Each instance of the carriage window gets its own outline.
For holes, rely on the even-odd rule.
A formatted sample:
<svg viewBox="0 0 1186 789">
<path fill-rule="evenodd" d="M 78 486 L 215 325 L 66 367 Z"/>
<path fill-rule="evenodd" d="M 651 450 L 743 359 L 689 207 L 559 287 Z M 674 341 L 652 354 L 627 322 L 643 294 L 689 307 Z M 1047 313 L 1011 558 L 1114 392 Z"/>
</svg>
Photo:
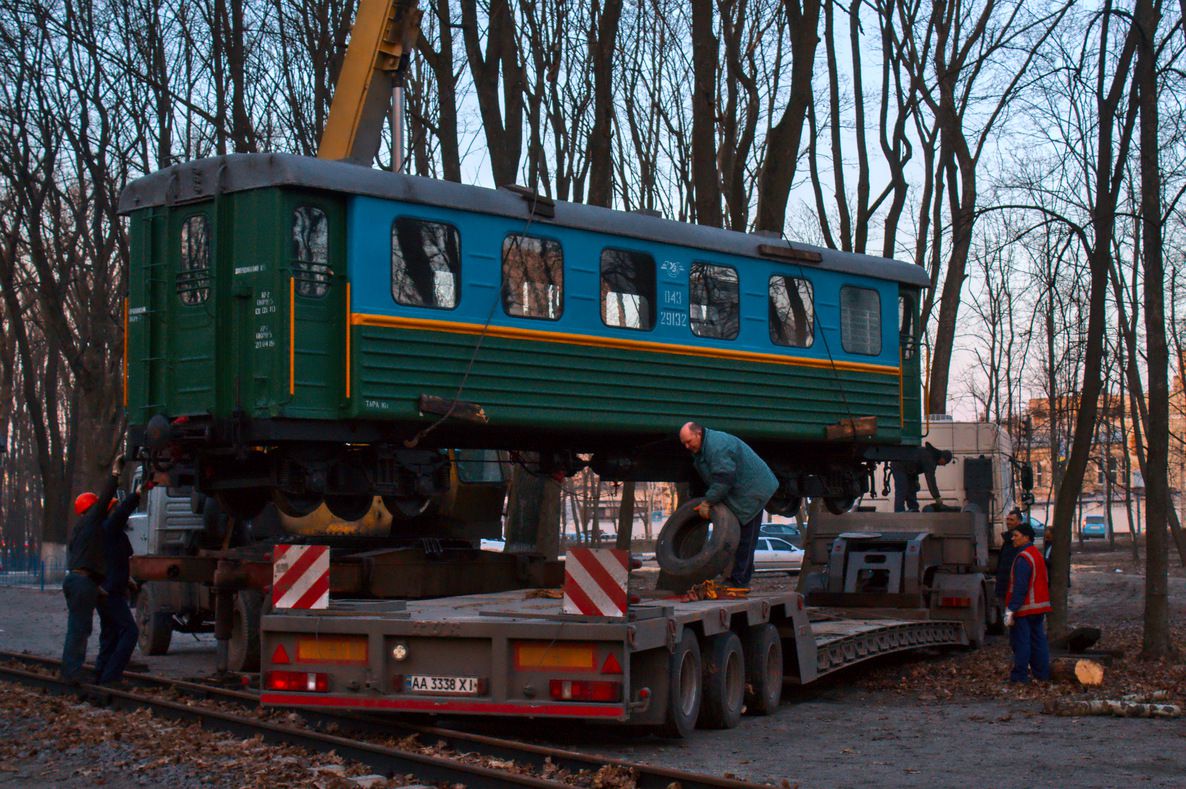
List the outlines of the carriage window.
<svg viewBox="0 0 1186 789">
<path fill-rule="evenodd" d="M 878 355 L 881 350 L 881 330 L 880 297 L 876 290 L 846 286 L 841 288 L 840 297 L 841 336 L 844 352 L 869 355 Z"/>
<path fill-rule="evenodd" d="M 608 326 L 632 329 L 649 330 L 654 327 L 656 279 L 654 258 L 647 254 L 622 250 L 604 249 L 601 256 L 600 281 L 602 320 Z"/>
<path fill-rule="evenodd" d="M 911 296 L 904 294 L 899 294 L 899 339 L 903 359 L 912 359 L 915 352 L 914 309 L 914 300 Z"/>
<path fill-rule="evenodd" d="M 460 239 L 457 229 L 447 224 L 400 217 L 394 221 L 392 227 L 392 291 L 395 302 L 405 305 L 441 309 L 454 309 L 458 303 L 460 286 Z"/>
<path fill-rule="evenodd" d="M 813 344 L 814 332 L 814 305 L 812 284 L 805 279 L 782 275 L 775 275 L 769 279 L 769 299 L 768 303 L 770 340 L 773 344 L 795 347 L 809 347 Z"/>
<path fill-rule="evenodd" d="M 328 259 L 328 220 L 325 212 L 316 207 L 302 206 L 294 210 L 292 225 L 292 265 L 296 294 L 307 297 L 320 298 L 325 296 L 329 288 L 330 270 Z"/>
<path fill-rule="evenodd" d="M 206 302 L 209 298 L 211 281 L 210 270 L 210 236 L 208 219 L 203 213 L 189 217 L 182 225 L 180 232 L 180 257 L 176 285 L 176 290 L 183 304 L 194 305 Z"/>
<path fill-rule="evenodd" d="M 504 240 L 502 253 L 503 293 L 504 311 L 511 316 L 556 320 L 561 316 L 563 305 L 563 253 L 559 241 L 515 234 L 510 234 Z"/>
<path fill-rule="evenodd" d="M 737 271 L 730 267 L 699 263 L 693 263 L 689 278 L 689 321 L 692 332 L 698 336 L 733 340 L 739 333 L 739 284 Z"/>
</svg>

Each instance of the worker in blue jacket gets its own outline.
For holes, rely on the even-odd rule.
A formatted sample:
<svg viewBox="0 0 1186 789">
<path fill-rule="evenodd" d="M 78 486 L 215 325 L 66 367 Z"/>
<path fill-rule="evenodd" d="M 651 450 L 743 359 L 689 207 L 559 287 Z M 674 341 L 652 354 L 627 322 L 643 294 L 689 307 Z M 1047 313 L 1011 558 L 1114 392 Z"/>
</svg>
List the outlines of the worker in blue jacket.
<svg viewBox="0 0 1186 789">
<path fill-rule="evenodd" d="M 1002 536 L 1003 538 L 996 569 L 995 593 L 999 601 L 1002 613 L 1007 605 L 1008 586 L 1013 563 L 1019 551 L 1012 543 L 1012 532 L 1023 523 L 1023 513 L 1018 509 L 1014 509 L 1006 516 L 1006 529 Z"/>
<path fill-rule="evenodd" d="M 153 487 L 153 482 L 146 478 L 139 491 L 132 492 L 108 516 L 103 525 L 104 538 L 106 547 L 108 571 L 102 585 L 105 595 L 101 597 L 97 606 L 100 620 L 100 649 L 95 664 L 96 683 L 110 684 L 119 682 L 135 648 L 139 632 L 130 609 L 129 600 L 136 588 L 130 577 L 130 560 L 133 550 L 126 532 L 129 517 L 138 507 L 141 495 Z"/>
<path fill-rule="evenodd" d="M 697 513 L 704 519 L 709 519 L 712 505 L 723 504 L 735 515 L 742 528 L 732 568 L 727 582 L 733 587 L 747 587 L 753 574 L 753 561 L 764 508 L 778 488 L 778 480 L 764 461 L 742 440 L 725 432 L 708 429 L 694 422 L 688 422 L 680 430 L 680 443 L 693 454 L 693 466 L 708 488 L 703 500 L 697 507 Z"/>
</svg>

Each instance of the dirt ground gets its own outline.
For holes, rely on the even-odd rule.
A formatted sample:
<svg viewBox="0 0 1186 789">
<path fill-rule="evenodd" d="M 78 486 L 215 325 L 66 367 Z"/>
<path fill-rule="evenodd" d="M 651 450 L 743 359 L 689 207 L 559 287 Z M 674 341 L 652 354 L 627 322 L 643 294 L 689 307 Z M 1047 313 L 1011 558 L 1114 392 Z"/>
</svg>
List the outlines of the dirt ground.
<svg viewBox="0 0 1186 789">
<path fill-rule="evenodd" d="M 779 785 L 811 787 L 905 786 L 1182 786 L 1186 781 L 1186 718 L 1163 720 L 1044 715 L 1044 706 L 1056 698 L 1114 698 L 1129 693 L 1167 691 L 1174 702 L 1186 702 L 1186 631 L 1176 630 L 1179 656 L 1171 661 L 1149 662 L 1138 658 L 1144 583 L 1141 566 L 1133 564 L 1127 549 L 1092 552 L 1076 549 L 1069 606 L 1071 623 L 1099 625 L 1105 633 L 1099 646 L 1124 651 L 1106 670 L 1104 686 L 1088 694 L 1073 685 L 1055 684 L 1019 689 L 1006 685 L 1010 653 L 1004 636 L 992 637 L 981 651 L 936 651 L 890 658 L 855 668 L 809 689 L 788 689 L 779 713 L 766 718 L 746 718 L 731 731 L 698 731 L 686 741 L 673 742 L 599 726 L 514 725 L 443 721 L 447 725 L 474 726 L 562 747 Z M 61 593 L 0 587 L 0 648 L 57 656 L 66 623 Z M 92 786 L 97 782 L 84 771 L 96 752 L 55 753 L 52 766 L 7 754 L 0 772 L 0 786 Z M 185 677 L 200 677 L 213 670 L 214 646 L 211 637 L 178 636 L 173 655 L 153 658 L 134 657 L 151 671 Z M 214 759 L 195 766 L 192 749 L 160 777 L 177 786 L 253 784 L 259 779 L 236 782 L 233 767 Z M 1186 573 L 1171 565 L 1171 620 L 1186 623 Z M 13 731 L 15 710 L 0 702 L 0 741 Z M 794 584 L 787 576 L 768 576 L 757 582 L 760 589 Z M 115 785 L 158 783 L 147 774 L 128 775 Z M 60 720 L 89 714 L 85 707 L 55 711 Z M 144 742 L 118 746 L 145 749 Z"/>
</svg>

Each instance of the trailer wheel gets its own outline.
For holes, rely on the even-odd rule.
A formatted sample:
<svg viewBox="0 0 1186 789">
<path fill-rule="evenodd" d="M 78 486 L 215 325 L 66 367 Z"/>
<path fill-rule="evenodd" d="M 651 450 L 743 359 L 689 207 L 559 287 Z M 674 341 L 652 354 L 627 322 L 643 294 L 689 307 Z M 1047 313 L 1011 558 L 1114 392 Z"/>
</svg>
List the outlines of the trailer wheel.
<svg viewBox="0 0 1186 789">
<path fill-rule="evenodd" d="M 171 612 L 159 610 L 160 604 L 152 583 L 146 583 L 138 594 L 136 604 L 136 622 L 139 629 L 138 644 L 142 654 L 155 656 L 167 654 L 173 630 L 173 618 Z"/>
<path fill-rule="evenodd" d="M 263 594 L 255 590 L 240 590 L 236 593 L 232 619 L 232 629 L 228 647 L 228 669 L 235 672 L 254 672 L 260 669 L 260 617 L 263 604 Z"/>
<path fill-rule="evenodd" d="M 781 700 L 784 667 L 783 662 L 782 643 L 776 626 L 772 622 L 748 628 L 743 646 L 746 666 L 745 698 L 746 712 L 753 715 L 770 715 L 776 710 Z"/>
<path fill-rule="evenodd" d="M 669 688 L 665 723 L 659 728 L 660 735 L 675 738 L 683 738 L 689 736 L 695 728 L 702 701 L 701 670 L 701 654 L 696 635 L 689 629 L 685 628 L 681 639 L 669 659 Z"/>
<path fill-rule="evenodd" d="M 735 515 L 722 503 L 712 506 L 712 530 L 705 541 L 698 534 L 706 523 L 694 510 L 702 499 L 692 499 L 676 510 L 663 526 L 656 545 L 656 560 L 664 572 L 681 581 L 696 583 L 719 575 L 728 567 L 733 558 L 740 540 L 740 526 Z"/>
<path fill-rule="evenodd" d="M 703 699 L 698 723 L 702 728 L 727 729 L 737 726 L 740 720 L 744 703 L 745 685 L 745 660 L 740 638 L 730 630 L 706 640 L 702 671 Z"/>
<path fill-rule="evenodd" d="M 987 604 L 983 590 L 977 596 L 971 620 L 967 626 L 967 631 L 970 648 L 977 649 L 983 645 L 987 626 Z"/>
</svg>

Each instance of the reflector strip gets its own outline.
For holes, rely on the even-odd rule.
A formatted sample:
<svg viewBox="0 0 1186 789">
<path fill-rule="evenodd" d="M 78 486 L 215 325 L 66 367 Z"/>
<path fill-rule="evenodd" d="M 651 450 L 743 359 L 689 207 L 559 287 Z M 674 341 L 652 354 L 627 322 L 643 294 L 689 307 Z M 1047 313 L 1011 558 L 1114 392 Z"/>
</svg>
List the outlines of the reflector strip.
<svg viewBox="0 0 1186 789">
<path fill-rule="evenodd" d="M 368 643 L 366 638 L 342 638 L 307 636 L 300 636 L 297 642 L 297 663 L 366 663 L 368 659 Z"/>
<path fill-rule="evenodd" d="M 514 661 L 516 670 L 532 670 L 561 669 L 573 671 L 592 671 L 596 668 L 595 657 L 595 646 L 591 643 L 517 642 L 514 647 Z"/>
<path fill-rule="evenodd" d="M 627 716 L 626 708 L 623 704 L 603 705 L 567 703 L 543 703 L 525 702 L 517 703 L 403 698 L 395 699 L 331 696 L 311 696 L 264 692 L 260 697 L 261 703 L 267 705 L 305 707 L 325 707 L 355 709 L 369 709 L 509 715 L 594 718 L 626 720 Z"/>
<path fill-rule="evenodd" d="M 272 600 L 274 608 L 323 609 L 328 607 L 330 562 L 328 547 L 312 545 L 303 546 L 291 545 L 277 545 L 274 551 Z"/>
</svg>

